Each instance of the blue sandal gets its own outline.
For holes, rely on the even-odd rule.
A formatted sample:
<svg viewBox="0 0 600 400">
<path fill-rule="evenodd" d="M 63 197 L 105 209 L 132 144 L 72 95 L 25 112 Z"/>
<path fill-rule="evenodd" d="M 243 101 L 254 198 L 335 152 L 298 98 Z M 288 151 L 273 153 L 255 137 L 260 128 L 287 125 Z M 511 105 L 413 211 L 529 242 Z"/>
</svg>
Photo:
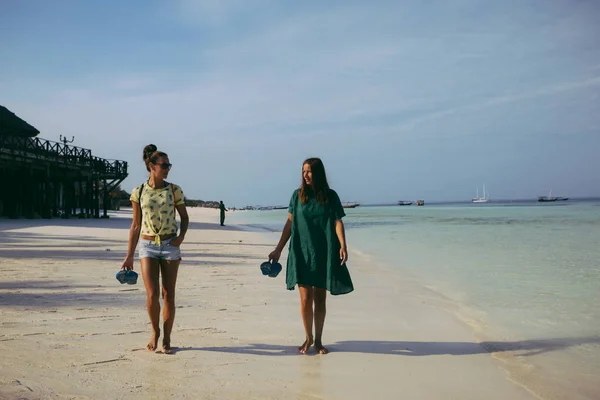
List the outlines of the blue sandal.
<svg viewBox="0 0 600 400">
<path fill-rule="evenodd" d="M 116 279 L 122 284 L 126 283 L 132 285 L 137 284 L 138 274 L 132 270 L 120 270 L 116 275 Z"/>
<path fill-rule="evenodd" d="M 282 265 L 276 262 L 272 263 L 268 262 L 263 262 L 260 266 L 261 271 L 263 275 L 267 275 L 274 278 L 275 277 L 282 271 Z"/>
</svg>

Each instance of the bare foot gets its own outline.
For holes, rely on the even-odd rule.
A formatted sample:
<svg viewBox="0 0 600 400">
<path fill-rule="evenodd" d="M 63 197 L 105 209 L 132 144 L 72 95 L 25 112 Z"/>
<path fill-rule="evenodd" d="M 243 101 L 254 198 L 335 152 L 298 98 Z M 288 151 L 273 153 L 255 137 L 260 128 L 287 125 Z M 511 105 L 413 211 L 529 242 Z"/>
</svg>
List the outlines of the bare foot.
<svg viewBox="0 0 600 400">
<path fill-rule="evenodd" d="M 307 338 L 303 344 L 298 348 L 298 351 L 303 354 L 306 354 L 309 350 L 313 343 L 313 339 L 311 338 Z"/>
<path fill-rule="evenodd" d="M 149 342 L 146 347 L 148 351 L 156 351 L 158 342 L 160 335 L 160 330 L 157 330 L 156 332 L 155 330 Z"/>
<path fill-rule="evenodd" d="M 170 345 L 170 340 L 164 339 L 163 340 L 162 349 L 162 353 L 165 354 L 172 354 L 173 352 L 173 351 Z"/>
<path fill-rule="evenodd" d="M 323 346 L 320 340 L 319 340 L 315 342 L 315 349 L 316 349 L 318 354 L 326 354 L 329 352 L 328 349 Z"/>
</svg>

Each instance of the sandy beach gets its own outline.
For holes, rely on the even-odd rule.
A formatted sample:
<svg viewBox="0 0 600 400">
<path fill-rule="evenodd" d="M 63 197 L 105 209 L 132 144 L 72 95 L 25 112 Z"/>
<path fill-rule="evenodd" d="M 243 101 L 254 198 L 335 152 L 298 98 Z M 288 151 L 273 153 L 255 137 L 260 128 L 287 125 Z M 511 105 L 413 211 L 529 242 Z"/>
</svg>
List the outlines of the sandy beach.
<svg viewBox="0 0 600 400">
<path fill-rule="evenodd" d="M 144 350 L 150 335 L 142 276 L 136 285 L 120 285 L 115 278 L 126 250 L 131 214 L 127 209 L 113 214 L 109 220 L 0 220 L 0 399 L 238 399 L 532 399 L 539 398 L 514 382 L 492 355 L 475 340 L 472 330 L 443 307 L 438 296 L 399 278 L 390 276 L 351 249 L 349 266 L 357 289 L 352 294 L 329 298 L 324 341 L 332 353 L 325 355 L 299 355 L 296 349 L 304 340 L 299 311 L 298 292 L 285 290 L 285 271 L 276 278 L 262 277 L 258 267 L 277 242 L 279 233 L 251 232 L 234 226 L 218 227 L 218 210 L 190 209 L 191 226 L 182 248 L 183 260 L 178 279 L 177 312 L 172 340 L 176 354 L 168 355 Z"/>
</svg>

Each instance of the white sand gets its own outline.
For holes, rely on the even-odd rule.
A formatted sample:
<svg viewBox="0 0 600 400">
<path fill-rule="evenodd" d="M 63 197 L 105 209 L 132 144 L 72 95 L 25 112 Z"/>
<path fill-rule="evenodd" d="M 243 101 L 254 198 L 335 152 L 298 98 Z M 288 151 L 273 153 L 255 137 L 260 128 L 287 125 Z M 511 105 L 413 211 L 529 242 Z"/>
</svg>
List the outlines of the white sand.
<svg viewBox="0 0 600 400">
<path fill-rule="evenodd" d="M 173 355 L 148 352 L 144 347 L 150 336 L 143 281 L 134 286 L 119 284 L 115 278 L 126 249 L 130 214 L 123 210 L 108 220 L 0 221 L 0 399 L 149 399 L 153 398 L 214 399 L 529 399 L 537 398 L 509 379 L 498 362 L 475 343 L 471 330 L 439 305 L 435 296 L 380 271 L 351 252 L 350 268 L 357 291 L 338 297 L 329 296 L 324 342 L 332 352 L 327 355 L 299 355 L 295 349 L 303 340 L 298 293 L 285 290 L 285 270 L 275 279 L 262 276 L 258 267 L 277 242 L 279 234 L 246 232 L 232 227 L 219 227 L 217 210 L 190 209 L 192 224 L 182 249 L 184 260 L 180 269 L 177 296 L 177 314 L 171 343 L 179 350 Z"/>
</svg>

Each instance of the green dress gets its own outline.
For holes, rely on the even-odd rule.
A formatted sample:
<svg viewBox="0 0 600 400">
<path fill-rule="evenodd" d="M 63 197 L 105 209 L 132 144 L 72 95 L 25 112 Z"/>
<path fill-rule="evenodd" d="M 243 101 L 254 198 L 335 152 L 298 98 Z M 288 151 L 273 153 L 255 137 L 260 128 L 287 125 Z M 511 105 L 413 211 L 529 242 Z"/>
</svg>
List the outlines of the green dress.
<svg viewBox="0 0 600 400">
<path fill-rule="evenodd" d="M 354 289 L 346 264 L 340 264 L 340 243 L 335 232 L 335 221 L 346 216 L 337 193 L 330 189 L 328 203 L 323 205 L 318 203 L 314 197 L 310 197 L 306 204 L 302 204 L 299 195 L 299 188 L 292 195 L 288 210 L 292 215 L 291 233 L 286 272 L 286 282 L 288 290 L 293 290 L 296 284 L 325 288 L 333 295 L 351 293 Z"/>
</svg>

